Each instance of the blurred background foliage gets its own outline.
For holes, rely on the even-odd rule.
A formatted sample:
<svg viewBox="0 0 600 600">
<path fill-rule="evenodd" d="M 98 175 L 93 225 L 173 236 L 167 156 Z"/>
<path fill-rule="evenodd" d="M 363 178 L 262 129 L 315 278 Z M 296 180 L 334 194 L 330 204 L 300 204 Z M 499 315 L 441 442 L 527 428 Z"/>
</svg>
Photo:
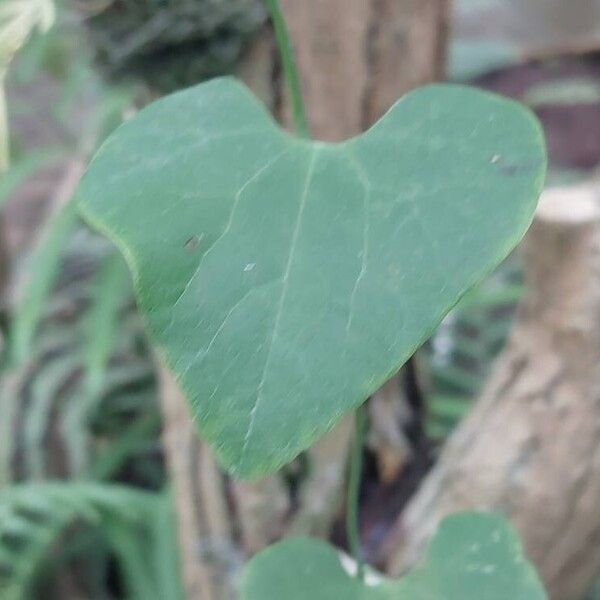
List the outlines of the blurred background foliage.
<svg viewBox="0 0 600 600">
<path fill-rule="evenodd" d="M 140 599 L 181 597 L 171 502 L 161 448 L 161 419 L 153 357 L 134 306 L 128 270 L 106 241 L 81 224 L 64 180 L 79 175 L 87 157 L 128 114 L 155 96 L 233 70 L 247 40 L 263 26 L 266 17 L 258 0 L 60 0 L 56 5 L 56 20 L 48 32 L 34 30 L 6 75 L 11 164 L 0 179 L 0 205 L 10 223 L 2 311 L 3 348 L 0 387 L 0 597 L 4 600 L 83 597 Z M 548 130 L 553 181 L 572 181 L 589 174 L 600 160 L 600 59 L 600 2 L 549 0 L 460 0 L 455 3 L 448 78 L 467 81 L 520 98 L 538 112 Z M 422 352 L 426 395 L 425 429 L 435 450 L 460 420 L 483 385 L 493 360 L 506 342 L 523 288 L 519 255 L 513 255 L 450 314 Z M 1 0 L 4 6 L 30 0 Z"/>
</svg>

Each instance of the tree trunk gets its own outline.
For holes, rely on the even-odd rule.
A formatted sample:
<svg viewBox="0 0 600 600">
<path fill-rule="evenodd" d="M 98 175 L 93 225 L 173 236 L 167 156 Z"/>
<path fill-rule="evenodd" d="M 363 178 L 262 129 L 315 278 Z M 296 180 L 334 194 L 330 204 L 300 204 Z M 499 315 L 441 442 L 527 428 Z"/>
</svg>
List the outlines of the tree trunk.
<svg viewBox="0 0 600 600">
<path fill-rule="evenodd" d="M 312 131 L 316 138 L 329 141 L 339 141 L 359 133 L 374 122 L 403 94 L 413 88 L 440 79 L 444 70 L 448 12 L 447 0 L 303 0 L 281 0 L 294 44 Z"/>
<path fill-rule="evenodd" d="M 171 491 L 177 516 L 181 571 L 186 598 L 206 600 L 234 600 L 233 590 L 227 577 L 228 565 L 235 553 L 227 509 L 224 481 L 208 449 L 199 439 L 184 398 L 171 374 L 159 366 L 164 423 L 163 443 L 171 484 Z"/>
<path fill-rule="evenodd" d="M 224 488 L 226 479 L 216 469 L 209 450 L 197 438 L 185 402 L 171 376 L 162 370 L 163 388 L 162 400 L 165 423 L 164 443 L 178 517 L 182 568 L 186 597 L 192 600 L 224 600 L 232 596 L 230 570 L 236 541 L 249 555 L 287 533 L 327 536 L 342 503 L 346 466 L 351 435 L 351 418 L 345 419 L 306 454 L 308 472 L 295 496 L 296 512 L 289 516 L 290 498 L 278 475 L 257 483 L 233 483 Z M 319 140 L 340 140 L 358 134 L 385 112 L 399 96 L 413 87 L 437 79 L 443 69 L 446 25 L 446 0 L 280 0 L 290 30 L 297 55 L 312 133 Z M 280 121 L 289 125 L 291 121 L 284 80 L 273 36 L 269 28 L 249 49 L 239 68 L 239 74 L 266 104 Z M 226 517 L 239 522 L 240 540 L 224 524 Z M 397 440 L 398 464 L 403 464 L 405 447 Z M 395 464 L 390 448 L 387 443 L 385 465 Z M 389 423 L 384 423 L 382 436 L 390 441 Z M 220 549 L 220 556 L 202 551 L 207 547 Z M 383 395 L 388 403 L 390 394 Z"/>
<path fill-rule="evenodd" d="M 550 190 L 544 194 L 525 244 L 525 261 L 527 290 L 512 337 L 474 409 L 451 437 L 439 461 L 399 521 L 389 542 L 392 553 L 389 570 L 396 575 L 420 558 L 425 543 L 445 514 L 466 509 L 492 509 L 508 516 L 522 536 L 528 555 L 536 564 L 553 600 L 578 600 L 584 595 L 600 568 L 600 336 L 600 187 L 588 185 L 574 188 Z"/>
</svg>

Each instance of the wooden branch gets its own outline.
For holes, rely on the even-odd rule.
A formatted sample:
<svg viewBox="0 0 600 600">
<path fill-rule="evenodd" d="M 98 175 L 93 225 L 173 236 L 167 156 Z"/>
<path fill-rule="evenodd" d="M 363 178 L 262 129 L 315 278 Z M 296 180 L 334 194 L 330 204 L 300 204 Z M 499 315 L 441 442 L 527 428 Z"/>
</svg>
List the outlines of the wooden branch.
<svg viewBox="0 0 600 600">
<path fill-rule="evenodd" d="M 411 409 L 402 385 L 401 377 L 395 376 L 371 397 L 368 408 L 370 429 L 367 443 L 376 456 L 379 476 L 384 484 L 391 484 L 397 478 L 412 455 L 412 449 L 409 441 L 404 433 L 403 427 L 411 420 Z"/>
<path fill-rule="evenodd" d="M 285 531 L 285 523 L 290 507 L 290 501 L 287 490 L 279 473 L 256 482 L 232 481 L 232 487 L 237 506 L 237 514 L 242 534 L 242 544 L 247 556 L 254 554 L 282 537 Z"/>
<path fill-rule="evenodd" d="M 338 515 L 343 504 L 343 493 L 345 488 L 347 464 L 353 430 L 353 416 L 346 416 L 334 429 L 315 444 L 308 452 L 308 461 L 309 475 L 303 484 L 299 496 L 299 506 L 289 528 L 290 534 L 296 535 L 328 537 L 332 524 Z"/>
</svg>

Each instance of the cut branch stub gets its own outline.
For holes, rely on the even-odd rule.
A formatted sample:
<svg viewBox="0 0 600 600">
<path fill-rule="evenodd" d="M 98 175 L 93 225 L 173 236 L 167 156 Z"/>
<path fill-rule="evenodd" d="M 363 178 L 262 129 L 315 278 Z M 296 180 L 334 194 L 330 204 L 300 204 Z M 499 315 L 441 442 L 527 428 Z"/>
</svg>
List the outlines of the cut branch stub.
<svg viewBox="0 0 600 600">
<path fill-rule="evenodd" d="M 82 182 L 79 196 L 84 214 L 119 245 L 134 272 L 138 301 L 153 337 L 186 394 L 202 434 L 231 473 L 253 478 L 277 469 L 308 447 L 385 382 L 428 336 L 463 293 L 495 267 L 517 243 L 529 226 L 545 174 L 545 150 L 538 122 L 517 104 L 488 94 L 455 86 L 431 86 L 407 95 L 364 135 L 336 145 L 295 139 L 283 132 L 243 86 L 230 79 L 220 79 L 165 98 L 145 109 L 114 133 L 99 151 Z"/>
</svg>

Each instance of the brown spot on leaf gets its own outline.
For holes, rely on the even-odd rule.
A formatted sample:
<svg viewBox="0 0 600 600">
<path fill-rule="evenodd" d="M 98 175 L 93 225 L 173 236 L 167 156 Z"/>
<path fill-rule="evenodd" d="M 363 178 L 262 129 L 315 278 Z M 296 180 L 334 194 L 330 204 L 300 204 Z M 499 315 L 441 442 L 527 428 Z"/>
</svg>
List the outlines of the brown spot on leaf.
<svg viewBox="0 0 600 600">
<path fill-rule="evenodd" d="M 187 251 L 192 252 L 197 249 L 198 245 L 199 245 L 200 239 L 197 235 L 193 235 L 185 242 L 184 246 Z"/>
</svg>

